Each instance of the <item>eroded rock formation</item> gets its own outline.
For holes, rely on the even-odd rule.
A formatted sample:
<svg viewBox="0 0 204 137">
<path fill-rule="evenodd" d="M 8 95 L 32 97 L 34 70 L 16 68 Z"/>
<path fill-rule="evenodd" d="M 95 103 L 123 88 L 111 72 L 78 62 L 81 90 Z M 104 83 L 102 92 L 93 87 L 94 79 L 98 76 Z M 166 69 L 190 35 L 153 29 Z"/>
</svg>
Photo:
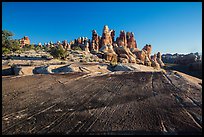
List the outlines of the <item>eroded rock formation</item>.
<svg viewBox="0 0 204 137">
<path fill-rule="evenodd" d="M 100 38 L 97 33 L 96 30 L 93 30 L 92 33 L 92 38 L 90 50 L 93 51 L 99 52 L 98 51 L 100 47 L 99 46 Z"/>
<path fill-rule="evenodd" d="M 127 40 L 127 47 L 131 49 L 137 48 L 137 46 L 136 41 L 134 37 L 134 33 L 132 32 L 127 32 L 126 36 Z"/>
<path fill-rule="evenodd" d="M 161 57 L 161 53 L 159 52 L 156 54 L 151 58 L 152 46 L 148 44 L 145 45 L 141 50 L 138 48 L 136 40 L 133 32 L 127 32 L 127 33 L 123 30 L 120 31 L 119 38 L 118 36 L 115 41 L 115 37 L 115 30 L 110 30 L 108 26 L 106 25 L 105 25 L 102 32 L 102 36 L 101 37 L 97 34 L 96 30 L 92 30 L 92 38 L 91 40 L 86 37 L 80 37 L 69 43 L 66 40 L 62 42 L 62 45 L 64 49 L 72 49 L 76 46 L 80 47 L 83 51 L 90 52 L 100 58 L 104 59 L 108 61 L 114 61 L 124 63 L 135 63 L 153 67 L 158 68 L 162 67 L 165 65 L 164 64 Z M 60 42 L 56 44 L 61 46 Z"/>
<path fill-rule="evenodd" d="M 21 47 L 25 46 L 26 44 L 29 45 L 30 45 L 30 40 L 28 36 L 24 36 L 23 38 L 19 40 L 20 42 Z"/>
<path fill-rule="evenodd" d="M 120 35 L 116 40 L 116 42 L 118 46 L 127 46 L 126 34 L 124 30 L 122 30 L 120 31 Z"/>
<path fill-rule="evenodd" d="M 162 60 L 161 53 L 159 51 L 157 54 L 157 61 L 161 68 L 162 66 L 163 68 L 164 64 Z"/>
<path fill-rule="evenodd" d="M 108 45 L 112 45 L 112 38 L 111 34 L 112 30 L 110 32 L 108 27 L 106 24 L 103 29 L 102 38 L 101 36 L 101 40 L 102 44 L 101 42 L 102 45 L 100 46 Z M 113 32 L 112 35 L 114 34 Z"/>
<path fill-rule="evenodd" d="M 155 69 L 160 69 L 160 66 L 158 62 L 157 61 L 157 54 L 154 54 L 151 58 L 151 63 L 152 67 L 157 68 Z"/>
</svg>

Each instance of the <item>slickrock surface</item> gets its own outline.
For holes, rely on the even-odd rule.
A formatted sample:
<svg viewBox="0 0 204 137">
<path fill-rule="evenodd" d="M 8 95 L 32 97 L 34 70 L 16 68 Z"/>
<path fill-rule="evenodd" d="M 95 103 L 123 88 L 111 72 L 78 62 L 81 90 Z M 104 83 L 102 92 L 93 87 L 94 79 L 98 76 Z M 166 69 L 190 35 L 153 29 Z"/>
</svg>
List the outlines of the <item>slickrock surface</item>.
<svg viewBox="0 0 204 137">
<path fill-rule="evenodd" d="M 168 70 L 167 73 L 159 72 L 130 72 L 112 72 L 107 74 L 91 76 L 87 73 L 79 72 L 73 72 L 66 74 L 46 74 L 48 75 L 39 74 L 21 77 L 17 76 L 9 77 L 3 77 L 2 80 L 2 134 L 202 134 L 202 84 L 193 83 L 186 78 L 179 74 Z"/>
</svg>

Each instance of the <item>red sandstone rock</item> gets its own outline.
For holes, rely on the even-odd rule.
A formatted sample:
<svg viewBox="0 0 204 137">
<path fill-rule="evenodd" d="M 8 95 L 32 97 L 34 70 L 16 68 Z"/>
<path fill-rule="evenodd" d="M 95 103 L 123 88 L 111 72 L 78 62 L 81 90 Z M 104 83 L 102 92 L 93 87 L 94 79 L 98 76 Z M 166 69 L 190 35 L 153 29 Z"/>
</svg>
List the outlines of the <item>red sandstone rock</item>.
<svg viewBox="0 0 204 137">
<path fill-rule="evenodd" d="M 100 40 L 98 35 L 95 29 L 94 31 L 93 29 L 92 34 L 92 38 L 90 50 L 93 51 L 99 52 L 98 51 L 100 47 L 99 46 L 99 40 Z"/>
<path fill-rule="evenodd" d="M 118 38 L 117 36 L 116 42 L 118 45 L 119 46 L 127 46 L 127 43 L 125 31 L 121 30 L 120 32 L 120 36 Z"/>
<path fill-rule="evenodd" d="M 130 32 L 127 32 L 126 36 L 127 34 L 127 47 L 130 48 L 137 48 L 137 46 L 136 41 L 134 37 L 134 33 Z"/>
<path fill-rule="evenodd" d="M 20 41 L 21 47 L 25 46 L 26 44 L 30 45 L 30 40 L 28 36 L 24 36 Z"/>
<path fill-rule="evenodd" d="M 131 52 L 129 48 L 121 46 L 119 47 L 115 47 L 115 51 L 118 55 L 119 57 L 126 58 L 128 59 L 130 63 L 136 63 L 136 56 Z"/>
<path fill-rule="evenodd" d="M 150 58 L 151 53 L 152 49 L 151 45 L 146 44 L 143 48 L 142 50 L 146 50 L 149 58 Z"/>
</svg>

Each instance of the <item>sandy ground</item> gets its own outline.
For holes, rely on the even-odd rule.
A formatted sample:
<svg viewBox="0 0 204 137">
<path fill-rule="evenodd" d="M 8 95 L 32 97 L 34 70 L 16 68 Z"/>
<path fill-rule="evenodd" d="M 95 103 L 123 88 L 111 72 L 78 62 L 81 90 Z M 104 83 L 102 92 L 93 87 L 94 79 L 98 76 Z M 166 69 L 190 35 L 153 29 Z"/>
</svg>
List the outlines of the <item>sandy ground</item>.
<svg viewBox="0 0 204 137">
<path fill-rule="evenodd" d="M 193 83 L 186 79 L 187 77 L 170 72 L 165 73 L 159 72 L 123 72 L 92 76 L 88 73 L 82 72 L 75 72 L 67 74 L 49 74 L 45 75 L 41 74 L 37 74 L 32 76 L 14 77 L 2 77 L 2 134 L 6 135 L 9 134 L 123 134 L 172 134 L 202 134 L 202 85 L 198 84 L 198 81 Z"/>
</svg>

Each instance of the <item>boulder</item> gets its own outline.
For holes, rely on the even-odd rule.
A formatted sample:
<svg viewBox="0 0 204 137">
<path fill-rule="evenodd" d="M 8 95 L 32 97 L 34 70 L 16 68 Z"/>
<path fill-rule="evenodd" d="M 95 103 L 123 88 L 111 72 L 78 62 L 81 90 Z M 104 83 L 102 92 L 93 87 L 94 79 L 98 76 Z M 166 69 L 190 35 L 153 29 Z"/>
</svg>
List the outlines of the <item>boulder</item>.
<svg viewBox="0 0 204 137">
<path fill-rule="evenodd" d="M 59 67 L 55 69 L 50 70 L 53 72 L 51 73 L 65 73 L 74 72 L 75 71 L 74 68 L 73 68 L 69 65 L 64 65 L 66 66 Z"/>
<path fill-rule="evenodd" d="M 131 52 L 129 48 L 122 46 L 118 46 L 120 47 L 116 47 L 114 48 L 116 53 L 117 53 L 118 57 L 127 58 L 130 63 L 136 63 L 136 56 Z"/>
<path fill-rule="evenodd" d="M 36 67 L 33 69 L 33 73 L 36 74 L 51 74 L 52 72 L 50 68 L 49 69 L 49 65 L 45 66 Z"/>
<path fill-rule="evenodd" d="M 13 67 L 14 75 L 33 75 L 33 69 L 36 67 L 30 66 L 15 66 Z"/>
<path fill-rule="evenodd" d="M 129 63 L 128 59 L 127 58 L 123 58 L 122 57 L 118 58 L 119 62 L 122 63 Z"/>
</svg>

